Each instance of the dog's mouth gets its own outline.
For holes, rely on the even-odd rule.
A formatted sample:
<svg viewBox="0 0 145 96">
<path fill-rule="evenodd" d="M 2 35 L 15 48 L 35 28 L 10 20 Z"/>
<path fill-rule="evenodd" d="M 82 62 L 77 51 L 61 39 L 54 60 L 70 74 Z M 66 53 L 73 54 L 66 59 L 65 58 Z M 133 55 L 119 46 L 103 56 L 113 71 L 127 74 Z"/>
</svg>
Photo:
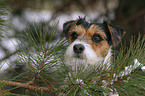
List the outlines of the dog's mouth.
<svg viewBox="0 0 145 96">
<path fill-rule="evenodd" d="M 75 53 L 74 56 L 74 58 L 83 59 L 84 59 L 84 57 L 82 53 Z"/>
</svg>

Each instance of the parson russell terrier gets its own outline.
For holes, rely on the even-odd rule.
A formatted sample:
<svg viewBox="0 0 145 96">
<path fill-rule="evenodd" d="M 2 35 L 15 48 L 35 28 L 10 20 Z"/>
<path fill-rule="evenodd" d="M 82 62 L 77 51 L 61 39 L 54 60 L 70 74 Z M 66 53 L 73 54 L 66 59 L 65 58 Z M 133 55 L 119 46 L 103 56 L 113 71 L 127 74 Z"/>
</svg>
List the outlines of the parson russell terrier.
<svg viewBox="0 0 145 96">
<path fill-rule="evenodd" d="M 85 18 L 78 18 L 80 19 L 76 20 L 69 21 L 63 24 L 63 32 L 69 40 L 70 45 L 69 45 L 67 49 L 64 57 L 65 61 L 66 64 L 74 66 L 76 63 L 76 65 L 81 63 L 95 65 L 99 65 L 104 66 L 105 63 L 108 66 L 110 66 L 111 59 L 112 55 L 112 51 L 111 48 L 117 46 L 125 32 L 122 29 L 107 22 L 99 23 L 90 23 L 85 20 Z"/>
</svg>

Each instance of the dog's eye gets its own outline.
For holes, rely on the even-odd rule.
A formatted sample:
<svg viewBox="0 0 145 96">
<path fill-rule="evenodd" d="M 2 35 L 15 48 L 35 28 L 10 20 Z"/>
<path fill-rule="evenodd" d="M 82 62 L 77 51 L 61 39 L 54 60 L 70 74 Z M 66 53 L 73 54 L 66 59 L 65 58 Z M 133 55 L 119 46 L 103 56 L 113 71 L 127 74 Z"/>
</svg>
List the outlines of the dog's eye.
<svg viewBox="0 0 145 96">
<path fill-rule="evenodd" d="M 95 33 L 92 37 L 92 41 L 96 43 L 98 43 L 103 40 L 100 35 L 96 34 Z"/>
<path fill-rule="evenodd" d="M 77 39 L 78 34 L 75 32 L 74 31 L 71 35 L 71 36 L 73 40 Z"/>
</svg>

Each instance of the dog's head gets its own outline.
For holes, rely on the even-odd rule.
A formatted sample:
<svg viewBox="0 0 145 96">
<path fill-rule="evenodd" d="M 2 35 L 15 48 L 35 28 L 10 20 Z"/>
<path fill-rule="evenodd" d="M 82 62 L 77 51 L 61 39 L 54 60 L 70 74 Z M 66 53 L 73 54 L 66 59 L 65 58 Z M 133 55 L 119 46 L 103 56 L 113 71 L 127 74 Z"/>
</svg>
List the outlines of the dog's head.
<svg viewBox="0 0 145 96">
<path fill-rule="evenodd" d="M 85 18 L 80 18 L 77 20 L 69 21 L 63 24 L 63 32 L 69 40 L 70 44 L 66 51 L 65 55 L 65 59 L 66 63 L 71 65 L 75 63 L 82 62 L 80 63 L 96 64 L 100 63 L 103 59 L 106 63 L 107 61 L 109 62 L 111 55 L 111 46 L 117 46 L 121 39 L 124 33 L 124 31 L 118 27 L 113 25 L 106 22 L 100 23 L 90 23 L 85 20 Z"/>
</svg>

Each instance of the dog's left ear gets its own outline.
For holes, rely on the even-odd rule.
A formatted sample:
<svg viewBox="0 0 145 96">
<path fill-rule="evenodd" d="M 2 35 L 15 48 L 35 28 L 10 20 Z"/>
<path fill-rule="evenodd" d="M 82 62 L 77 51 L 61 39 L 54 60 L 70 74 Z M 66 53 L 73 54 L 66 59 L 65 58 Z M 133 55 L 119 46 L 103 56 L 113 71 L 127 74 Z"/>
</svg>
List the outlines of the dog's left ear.
<svg viewBox="0 0 145 96">
<path fill-rule="evenodd" d="M 71 27 L 74 25 L 75 21 L 71 20 L 73 21 L 68 21 L 63 24 L 63 35 L 64 33 L 67 38 L 68 38 L 68 33 Z"/>
<path fill-rule="evenodd" d="M 107 23 L 109 22 L 104 21 L 103 23 L 107 29 L 107 30 L 110 34 L 110 38 L 114 47 L 116 47 L 119 43 L 126 32 L 122 29 L 114 25 Z"/>
</svg>

